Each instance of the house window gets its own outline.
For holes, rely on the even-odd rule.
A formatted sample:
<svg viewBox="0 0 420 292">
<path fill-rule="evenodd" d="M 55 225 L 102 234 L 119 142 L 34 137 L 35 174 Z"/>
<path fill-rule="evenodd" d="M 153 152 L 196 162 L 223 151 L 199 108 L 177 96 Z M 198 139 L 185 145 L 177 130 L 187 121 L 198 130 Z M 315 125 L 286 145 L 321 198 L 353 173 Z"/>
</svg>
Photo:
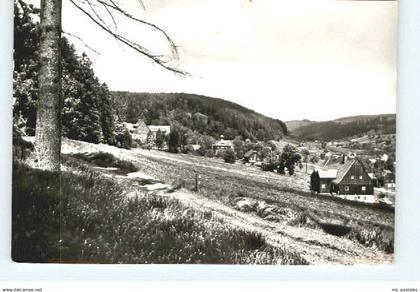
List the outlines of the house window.
<svg viewBox="0 0 420 292">
<path fill-rule="evenodd" d="M 359 179 L 362 180 L 363 178 L 362 174 L 361 176 L 360 174 Z"/>
<path fill-rule="evenodd" d="M 345 186 L 345 191 L 349 191 L 349 186 Z"/>
<path fill-rule="evenodd" d="M 351 177 L 352 181 L 354 178 L 353 174 Z"/>
<path fill-rule="evenodd" d="M 326 185 L 325 184 L 321 184 L 321 188 L 324 189 L 325 189 Z"/>
<path fill-rule="evenodd" d="M 362 186 L 362 191 L 366 191 L 366 186 Z"/>
</svg>

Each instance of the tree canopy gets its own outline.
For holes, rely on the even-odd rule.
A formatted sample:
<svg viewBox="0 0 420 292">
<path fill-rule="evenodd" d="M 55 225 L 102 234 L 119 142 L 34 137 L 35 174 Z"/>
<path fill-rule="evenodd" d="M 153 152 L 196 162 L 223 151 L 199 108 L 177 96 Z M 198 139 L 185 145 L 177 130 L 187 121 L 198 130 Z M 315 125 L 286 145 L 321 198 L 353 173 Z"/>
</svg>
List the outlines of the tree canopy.
<svg viewBox="0 0 420 292">
<path fill-rule="evenodd" d="M 63 99 L 61 112 L 62 116 L 62 132 L 64 136 L 74 139 L 95 143 L 103 142 L 113 144 L 115 143 L 114 130 L 114 114 L 111 104 L 110 93 L 106 84 L 100 82 L 93 71 L 91 62 L 86 54 L 77 54 L 73 45 L 69 44 L 66 38 L 62 37 L 61 42 L 62 52 L 61 56 L 62 74 L 62 93 Z M 39 93 L 38 73 L 40 65 L 38 56 L 40 33 L 39 23 L 34 21 L 34 17 L 40 13 L 38 9 L 21 1 L 15 5 L 15 28 L 14 57 L 15 61 L 14 76 L 14 90 L 13 94 L 15 99 L 13 111 L 15 119 L 24 130 L 27 135 L 35 135 L 37 104 Z"/>
</svg>

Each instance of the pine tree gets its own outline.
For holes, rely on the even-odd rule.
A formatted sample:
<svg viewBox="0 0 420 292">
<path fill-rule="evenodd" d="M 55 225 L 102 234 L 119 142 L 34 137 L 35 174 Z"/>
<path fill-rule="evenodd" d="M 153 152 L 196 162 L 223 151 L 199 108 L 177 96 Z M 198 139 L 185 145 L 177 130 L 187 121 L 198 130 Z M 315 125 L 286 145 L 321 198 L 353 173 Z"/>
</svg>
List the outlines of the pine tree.
<svg viewBox="0 0 420 292">
<path fill-rule="evenodd" d="M 166 134 L 162 133 L 159 129 L 156 134 L 155 143 L 157 148 L 160 149 L 164 146 L 165 140 L 165 135 Z"/>
</svg>

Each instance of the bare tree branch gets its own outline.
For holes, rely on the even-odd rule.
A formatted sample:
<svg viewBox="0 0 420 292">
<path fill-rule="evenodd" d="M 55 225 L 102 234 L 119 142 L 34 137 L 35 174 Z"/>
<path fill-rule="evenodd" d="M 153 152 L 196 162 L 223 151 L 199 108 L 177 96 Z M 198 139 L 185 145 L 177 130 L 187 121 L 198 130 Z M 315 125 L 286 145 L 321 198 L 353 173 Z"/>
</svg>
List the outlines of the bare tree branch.
<svg viewBox="0 0 420 292">
<path fill-rule="evenodd" d="M 112 20 L 114 24 L 114 29 L 117 30 L 118 28 L 117 24 L 114 17 L 112 13 L 107 6 L 102 3 L 101 4 L 105 9 L 109 15 Z"/>
<path fill-rule="evenodd" d="M 165 31 L 156 25 L 153 24 L 135 17 L 130 14 L 117 5 L 114 0 L 108 0 L 112 3 L 111 4 L 107 3 L 102 0 L 95 0 L 102 4 L 107 6 L 114 10 L 131 19 L 142 24 L 149 26 L 163 34 L 171 46 L 172 55 L 178 60 L 179 58 L 178 54 L 177 47 L 174 42 Z"/>
<path fill-rule="evenodd" d="M 142 0 L 138 0 L 138 1 L 140 5 L 141 7 L 142 5 L 143 10 L 146 11 L 146 8 L 143 1 Z"/>
<path fill-rule="evenodd" d="M 85 0 L 86 2 L 89 6 L 91 10 L 95 15 L 98 20 L 109 30 L 111 30 L 107 24 L 99 15 L 96 11 L 92 4 L 89 0 Z"/>
<path fill-rule="evenodd" d="M 69 0 L 73 5 L 87 16 L 97 25 L 106 32 L 115 38 L 120 42 L 126 45 L 141 54 L 147 57 L 157 64 L 166 69 L 177 74 L 185 75 L 189 75 L 188 73 L 181 70 L 175 67 L 170 64 L 173 59 L 167 56 L 157 55 L 154 54 L 141 45 L 130 40 L 116 32 L 111 30 L 107 25 L 102 22 L 104 20 L 98 19 L 75 2 L 76 0 Z M 121 13 L 126 16 L 143 24 L 154 27 L 156 29 L 162 32 L 170 42 L 173 53 L 175 49 L 176 54 L 174 55 L 178 60 L 178 55 L 176 50 L 176 46 L 166 33 L 155 25 L 146 22 L 135 18 L 131 16 L 119 7 L 111 0 L 112 5 L 105 2 L 101 0 L 95 0 L 97 1 L 102 4 L 102 3 L 112 9 Z M 164 60 L 166 56 L 167 60 Z M 96 15 L 98 13 L 93 13 Z"/>
<path fill-rule="evenodd" d="M 93 52 L 99 55 L 101 55 L 100 52 L 94 49 L 87 44 L 79 37 L 75 35 L 68 32 L 66 32 L 62 30 L 62 33 L 75 38 L 81 42 L 84 46 Z"/>
</svg>

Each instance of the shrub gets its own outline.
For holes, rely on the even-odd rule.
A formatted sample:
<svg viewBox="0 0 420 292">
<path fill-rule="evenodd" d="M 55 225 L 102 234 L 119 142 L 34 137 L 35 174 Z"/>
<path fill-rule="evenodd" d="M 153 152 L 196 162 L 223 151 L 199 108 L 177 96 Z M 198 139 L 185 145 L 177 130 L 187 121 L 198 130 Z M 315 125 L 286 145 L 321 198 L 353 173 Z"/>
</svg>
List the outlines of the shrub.
<svg viewBox="0 0 420 292">
<path fill-rule="evenodd" d="M 279 163 L 277 162 L 269 161 L 267 161 L 263 163 L 261 168 L 262 168 L 263 171 L 268 171 L 272 172 L 278 168 Z"/>
<path fill-rule="evenodd" d="M 228 149 L 224 152 L 223 157 L 224 161 L 227 163 L 234 163 L 236 160 L 235 154 L 233 150 L 229 149 Z"/>
<path fill-rule="evenodd" d="M 368 228 L 366 227 L 360 228 L 355 228 L 348 234 L 348 238 L 357 241 L 363 245 L 367 247 L 375 247 L 388 253 L 394 253 L 394 230 L 386 228 L 380 227 Z"/>
<path fill-rule="evenodd" d="M 116 146 L 120 148 L 130 149 L 133 145 L 132 137 L 127 129 L 120 129 L 120 131 L 116 131 L 115 139 L 116 143 Z"/>
<path fill-rule="evenodd" d="M 132 172 L 138 171 L 138 168 L 132 163 L 128 161 L 118 159 L 113 155 L 109 153 L 101 152 L 94 153 L 83 153 L 73 154 L 72 156 L 76 158 L 93 164 L 100 167 L 114 167 L 119 169 L 119 173 L 124 174 Z M 63 156 L 66 157 L 68 156 Z"/>
</svg>

